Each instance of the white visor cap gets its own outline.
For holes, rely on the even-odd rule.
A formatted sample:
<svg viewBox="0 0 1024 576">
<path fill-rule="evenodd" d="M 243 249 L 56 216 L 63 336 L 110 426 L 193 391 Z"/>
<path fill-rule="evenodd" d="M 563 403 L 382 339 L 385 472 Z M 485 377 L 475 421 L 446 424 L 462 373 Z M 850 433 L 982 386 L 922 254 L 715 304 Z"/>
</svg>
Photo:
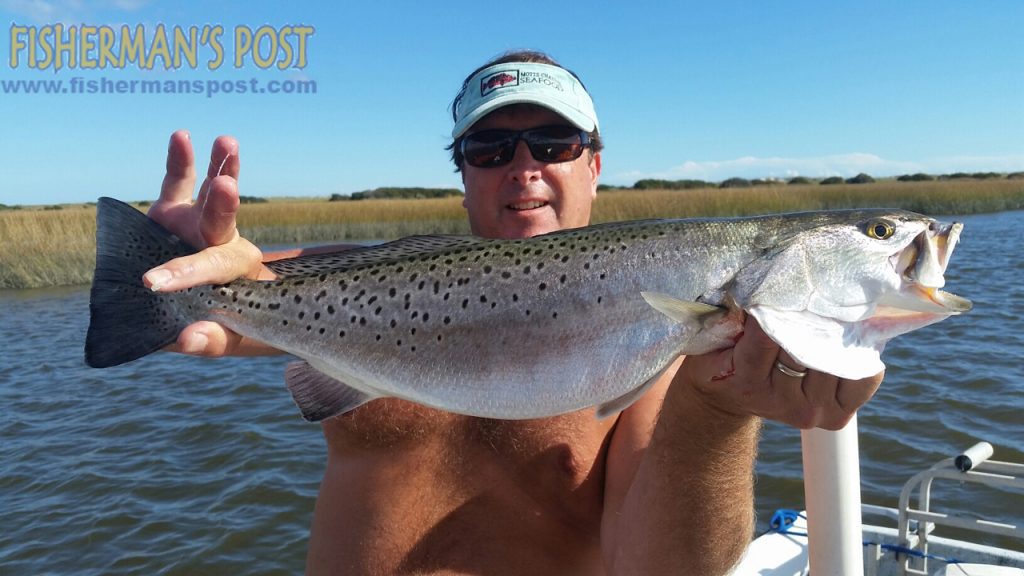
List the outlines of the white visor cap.
<svg viewBox="0 0 1024 576">
<path fill-rule="evenodd" d="M 577 78 L 561 67 L 540 63 L 511 62 L 490 66 L 479 71 L 469 80 L 456 102 L 455 121 L 451 138 L 456 139 L 463 135 L 472 125 L 492 111 L 511 104 L 536 104 L 556 112 L 577 127 L 589 133 L 599 128 L 592 99 Z"/>
</svg>

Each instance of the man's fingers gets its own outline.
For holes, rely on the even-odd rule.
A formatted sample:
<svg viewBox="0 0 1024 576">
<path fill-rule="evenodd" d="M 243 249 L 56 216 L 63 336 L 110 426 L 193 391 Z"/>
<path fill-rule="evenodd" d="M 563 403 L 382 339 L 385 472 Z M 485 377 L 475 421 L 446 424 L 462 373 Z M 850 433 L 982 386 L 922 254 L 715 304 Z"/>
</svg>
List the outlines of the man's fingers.
<svg viewBox="0 0 1024 576">
<path fill-rule="evenodd" d="M 220 176 L 211 181 L 205 203 L 201 206 L 200 225 L 200 232 L 207 245 L 212 246 L 224 244 L 234 239 L 238 234 L 236 227 L 236 217 L 239 205 L 239 198 L 236 180 L 230 176 Z"/>
<path fill-rule="evenodd" d="M 780 350 L 779 346 L 764 332 L 753 316 L 748 315 L 745 322 L 743 335 L 736 344 L 736 351 L 737 371 L 745 374 L 768 375 L 770 371 L 775 369 L 774 365 Z"/>
<path fill-rule="evenodd" d="M 179 335 L 176 343 L 169 346 L 167 350 L 194 355 L 216 357 L 230 355 L 239 347 L 242 337 L 236 333 L 225 328 L 217 323 L 206 321 L 200 321 L 186 327 Z"/>
<path fill-rule="evenodd" d="M 237 180 L 240 168 L 240 163 L 238 155 L 238 142 L 231 136 L 220 136 L 214 142 L 211 148 L 209 163 L 207 167 L 207 174 L 201 186 L 195 202 L 195 208 L 200 211 L 205 207 L 212 182 L 219 176 L 225 175 Z"/>
<path fill-rule="evenodd" d="M 188 131 L 180 130 L 172 134 L 169 143 L 166 164 L 166 172 L 160 191 L 159 201 L 170 204 L 190 203 L 192 198 L 196 177 L 194 166 L 194 156 Z"/>
<path fill-rule="evenodd" d="M 212 179 L 218 176 L 226 175 L 238 180 L 240 170 L 239 151 L 239 145 L 236 139 L 230 136 L 220 136 L 215 140 L 211 150 L 210 162 L 207 171 L 207 178 Z"/>
<path fill-rule="evenodd" d="M 244 239 L 239 239 L 229 244 L 210 247 L 197 254 L 177 258 L 149 271 L 143 276 L 144 284 L 155 291 L 170 292 L 201 285 L 226 283 L 241 277 L 256 278 L 261 267 L 259 249 Z"/>
<path fill-rule="evenodd" d="M 843 410 L 855 410 L 867 402 L 876 392 L 880 386 L 884 376 L 884 372 L 871 377 L 854 381 L 841 380 L 839 386 L 836 392 L 836 402 Z"/>
</svg>

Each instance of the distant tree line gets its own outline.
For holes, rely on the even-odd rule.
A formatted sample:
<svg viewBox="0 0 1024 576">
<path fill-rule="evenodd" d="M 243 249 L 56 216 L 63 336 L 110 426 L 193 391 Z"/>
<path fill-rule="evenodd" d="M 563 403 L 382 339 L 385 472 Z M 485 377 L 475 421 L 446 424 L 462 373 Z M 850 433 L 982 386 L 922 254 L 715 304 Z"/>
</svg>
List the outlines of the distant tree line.
<svg viewBox="0 0 1024 576">
<path fill-rule="evenodd" d="M 789 185 L 805 185 L 866 184 L 876 182 L 875 178 L 866 173 L 860 173 L 855 176 L 848 178 L 833 176 L 819 179 L 799 176 L 786 180 L 778 179 L 748 179 L 736 177 L 717 182 L 694 179 L 671 180 L 659 179 L 644 179 L 636 181 L 632 186 L 599 185 L 598 190 L 685 190 L 703 188 L 738 188 Z M 1007 174 L 992 172 L 982 172 L 970 173 L 959 172 L 936 176 L 920 173 L 901 175 L 894 179 L 902 182 L 968 179 L 992 179 L 996 178 L 1017 179 L 1024 179 L 1024 172 L 1015 172 Z"/>
<path fill-rule="evenodd" d="M 462 191 L 454 188 L 397 187 L 379 187 L 371 190 L 355 192 L 350 195 L 332 194 L 329 200 L 334 201 L 373 199 L 415 199 L 438 198 L 462 195 Z"/>
</svg>

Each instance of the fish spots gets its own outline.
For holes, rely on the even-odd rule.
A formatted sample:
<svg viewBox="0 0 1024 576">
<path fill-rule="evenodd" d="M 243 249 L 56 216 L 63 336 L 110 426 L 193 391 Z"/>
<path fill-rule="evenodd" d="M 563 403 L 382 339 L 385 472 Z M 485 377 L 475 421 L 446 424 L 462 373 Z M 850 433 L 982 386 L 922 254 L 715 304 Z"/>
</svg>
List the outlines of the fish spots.
<svg viewBox="0 0 1024 576">
<path fill-rule="evenodd" d="M 300 295 L 296 294 L 293 299 L 294 303 L 297 304 L 301 304 L 302 301 L 302 297 Z"/>
</svg>

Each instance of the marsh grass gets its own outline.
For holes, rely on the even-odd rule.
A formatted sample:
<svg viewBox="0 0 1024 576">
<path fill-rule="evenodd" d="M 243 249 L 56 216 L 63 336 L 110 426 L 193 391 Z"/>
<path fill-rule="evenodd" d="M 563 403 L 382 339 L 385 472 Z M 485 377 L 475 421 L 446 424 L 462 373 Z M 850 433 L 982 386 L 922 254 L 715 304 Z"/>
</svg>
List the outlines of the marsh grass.
<svg viewBox="0 0 1024 576">
<path fill-rule="evenodd" d="M 90 282 L 95 264 L 95 207 L 79 207 L 56 210 L 24 210 L 0 212 L 0 288 L 25 288 L 81 284 Z"/>
<path fill-rule="evenodd" d="M 615 191 L 600 193 L 595 204 L 593 219 L 598 222 L 647 218 L 720 216 L 726 217 L 773 213 L 867 207 L 881 207 L 900 208 L 928 215 L 959 215 L 1020 209 L 1024 208 L 1024 182 L 1009 180 L 902 182 L 884 181 L 871 184 L 807 185 L 790 186 L 782 185 L 748 188 L 709 188 L 685 190 Z"/>
<path fill-rule="evenodd" d="M 594 207 L 593 222 L 674 217 L 728 216 L 859 207 L 895 207 L 933 215 L 951 215 L 1024 209 L 1024 179 L 911 182 L 882 181 L 870 184 L 775 186 L 748 188 L 677 190 L 617 190 L 601 192 Z M 261 204 L 245 204 L 238 215 L 241 234 L 259 245 L 291 245 L 352 240 L 391 239 L 414 234 L 468 234 L 468 227 L 459 197 L 417 200 L 370 200 L 343 202 L 320 200 L 277 200 Z M 67 206 L 60 210 L 0 210 L 0 288 L 23 288 L 90 283 L 95 260 L 95 207 Z"/>
</svg>

